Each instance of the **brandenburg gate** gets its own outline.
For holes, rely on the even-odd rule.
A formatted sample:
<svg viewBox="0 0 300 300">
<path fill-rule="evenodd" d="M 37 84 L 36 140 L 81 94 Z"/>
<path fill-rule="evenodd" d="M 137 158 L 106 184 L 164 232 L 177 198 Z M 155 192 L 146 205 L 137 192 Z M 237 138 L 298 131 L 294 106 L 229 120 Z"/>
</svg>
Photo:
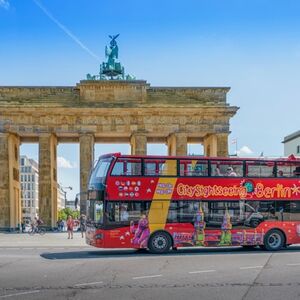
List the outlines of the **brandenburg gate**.
<svg viewBox="0 0 300 300">
<path fill-rule="evenodd" d="M 88 80 L 83 80 L 74 87 L 56 87 L 4 86 L 0 87 L 0 229 L 14 229 L 20 224 L 22 215 L 20 193 L 19 166 L 19 150 L 21 143 L 34 142 L 39 144 L 39 215 L 47 226 L 52 227 L 56 226 L 57 216 L 57 144 L 62 143 L 75 142 L 80 144 L 80 192 L 86 192 L 88 177 L 94 161 L 94 143 L 131 143 L 131 154 L 144 155 L 147 151 L 147 143 L 166 143 L 169 155 L 187 155 L 187 143 L 202 143 L 206 156 L 228 156 L 229 121 L 239 108 L 227 104 L 226 97 L 229 87 L 152 87 L 146 81 L 125 79 L 103 80 L 88 76 Z"/>
</svg>

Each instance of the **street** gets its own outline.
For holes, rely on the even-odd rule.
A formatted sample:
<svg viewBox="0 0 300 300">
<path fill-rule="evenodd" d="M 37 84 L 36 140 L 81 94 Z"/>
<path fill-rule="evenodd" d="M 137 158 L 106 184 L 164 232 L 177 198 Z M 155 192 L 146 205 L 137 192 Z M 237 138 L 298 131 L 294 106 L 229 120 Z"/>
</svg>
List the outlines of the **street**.
<svg viewBox="0 0 300 300">
<path fill-rule="evenodd" d="M 165 255 L 155 255 L 142 251 L 129 250 L 98 249 L 87 246 L 81 238 L 80 234 L 76 233 L 73 240 L 66 240 L 66 234 L 58 233 L 48 233 L 44 236 L 35 236 L 12 234 L 0 234 L 0 299 L 177 299 L 249 299 L 300 299 L 300 245 L 293 246 L 279 252 L 266 252 L 259 249 L 247 250 L 238 247 L 234 248 L 211 249 L 199 248 L 180 249 Z"/>
</svg>

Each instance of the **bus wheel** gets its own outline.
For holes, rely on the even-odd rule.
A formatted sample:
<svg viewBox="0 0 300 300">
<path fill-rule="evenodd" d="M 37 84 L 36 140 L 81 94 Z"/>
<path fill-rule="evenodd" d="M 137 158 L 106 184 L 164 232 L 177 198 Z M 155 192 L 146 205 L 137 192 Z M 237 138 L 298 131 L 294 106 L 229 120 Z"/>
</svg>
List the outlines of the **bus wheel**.
<svg viewBox="0 0 300 300">
<path fill-rule="evenodd" d="M 151 236 L 148 242 L 148 247 L 151 253 L 155 253 L 159 254 L 161 253 L 165 253 L 169 251 L 172 245 L 172 243 L 171 238 L 169 234 L 163 231 L 158 231 L 151 235 Z"/>
<path fill-rule="evenodd" d="M 264 238 L 264 246 L 266 250 L 271 251 L 275 251 L 279 250 L 284 246 L 285 240 L 284 234 L 280 231 L 276 229 L 275 229 L 268 231 Z"/>
</svg>

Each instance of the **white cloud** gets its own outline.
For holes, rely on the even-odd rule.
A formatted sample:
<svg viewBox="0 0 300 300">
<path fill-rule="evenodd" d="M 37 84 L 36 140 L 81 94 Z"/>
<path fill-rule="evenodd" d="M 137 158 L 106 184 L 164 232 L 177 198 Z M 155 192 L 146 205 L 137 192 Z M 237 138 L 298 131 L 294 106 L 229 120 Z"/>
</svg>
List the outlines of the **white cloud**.
<svg viewBox="0 0 300 300">
<path fill-rule="evenodd" d="M 72 163 L 63 157 L 57 157 L 57 164 L 58 168 L 64 168 L 69 169 L 76 168 L 76 164 L 74 163 Z"/>
<path fill-rule="evenodd" d="M 8 1 L 9 0 L 0 0 L 0 7 L 1 7 L 7 10 L 9 9 L 10 5 Z"/>
<path fill-rule="evenodd" d="M 244 146 L 240 148 L 237 152 L 238 155 L 241 156 L 245 155 L 249 155 L 253 154 L 253 152 L 248 146 Z"/>
</svg>

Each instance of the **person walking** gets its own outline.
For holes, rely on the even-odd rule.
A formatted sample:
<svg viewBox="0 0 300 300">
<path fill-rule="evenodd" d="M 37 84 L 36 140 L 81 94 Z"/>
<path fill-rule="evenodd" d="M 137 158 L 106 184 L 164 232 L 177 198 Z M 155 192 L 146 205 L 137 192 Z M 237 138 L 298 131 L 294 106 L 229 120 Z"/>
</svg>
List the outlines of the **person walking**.
<svg viewBox="0 0 300 300">
<path fill-rule="evenodd" d="M 69 215 L 67 221 L 67 225 L 68 239 L 71 239 L 69 238 L 73 239 L 73 235 L 74 221 L 71 215 Z"/>
</svg>

